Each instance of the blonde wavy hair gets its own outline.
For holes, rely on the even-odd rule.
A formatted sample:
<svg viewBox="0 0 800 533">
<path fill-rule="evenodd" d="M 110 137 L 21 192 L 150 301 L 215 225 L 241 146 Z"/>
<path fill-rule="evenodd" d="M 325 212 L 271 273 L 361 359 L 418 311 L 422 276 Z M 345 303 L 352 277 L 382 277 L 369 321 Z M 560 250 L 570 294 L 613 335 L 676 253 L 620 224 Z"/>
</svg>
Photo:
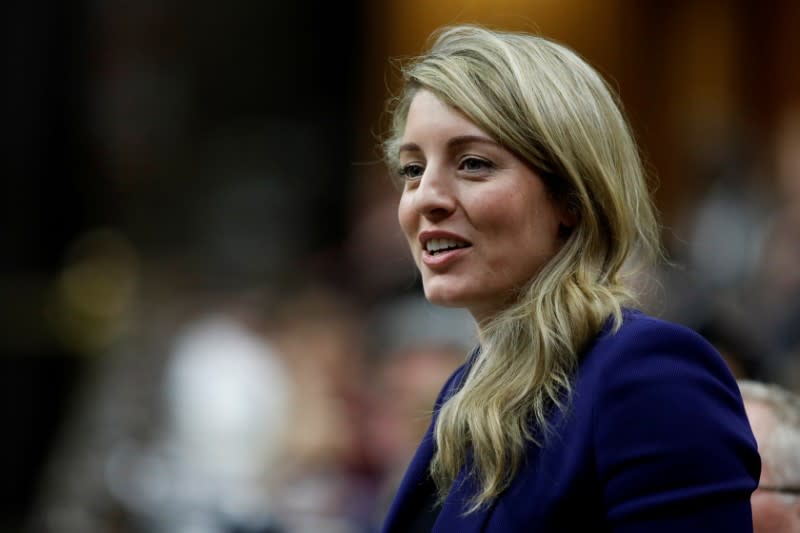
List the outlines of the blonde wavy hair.
<svg viewBox="0 0 800 533">
<path fill-rule="evenodd" d="M 474 25 L 441 28 L 429 52 L 402 67 L 404 88 L 390 103 L 391 130 L 383 146 L 388 166 L 399 169 L 398 152 L 411 100 L 422 87 L 461 112 L 493 138 L 535 168 L 551 194 L 576 216 L 577 221 L 557 254 L 519 293 L 515 303 L 491 319 L 478 325 L 481 349 L 472 362 L 462 387 L 440 409 L 435 429 L 436 452 L 429 470 L 443 501 L 461 468 L 470 463 L 479 488 L 466 512 L 472 512 L 496 498 L 510 483 L 524 459 L 525 449 L 531 442 L 541 446 L 552 430 L 548 422 L 552 410 L 569 408 L 572 378 L 580 355 L 610 317 L 616 330 L 622 323 L 622 305 L 632 297 L 624 274 L 634 258 L 646 261 L 660 258 L 659 229 L 638 150 L 615 93 L 595 70 L 568 47 L 532 34 L 497 31 Z"/>
</svg>

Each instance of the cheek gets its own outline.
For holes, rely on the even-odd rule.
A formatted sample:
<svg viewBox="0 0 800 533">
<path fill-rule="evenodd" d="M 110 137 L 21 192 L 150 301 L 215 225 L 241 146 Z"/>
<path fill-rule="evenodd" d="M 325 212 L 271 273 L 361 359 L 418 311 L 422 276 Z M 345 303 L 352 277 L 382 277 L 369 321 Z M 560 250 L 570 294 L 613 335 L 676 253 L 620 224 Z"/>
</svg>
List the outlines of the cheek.
<svg viewBox="0 0 800 533">
<path fill-rule="evenodd" d="M 529 205 L 521 206 L 516 204 L 512 210 L 506 203 L 503 213 L 496 218 L 497 224 L 493 229 L 498 233 L 493 238 L 496 244 L 492 270 L 503 270 L 519 284 L 535 276 L 558 252 L 560 245 L 557 236 L 558 225 L 549 209 L 540 206 L 541 211 L 532 211 Z"/>
<path fill-rule="evenodd" d="M 482 211 L 485 215 L 484 219 L 487 223 L 487 233 L 492 235 L 499 242 L 504 242 L 506 246 L 539 251 L 538 254 L 549 254 L 557 238 L 558 222 L 548 205 L 542 203 L 538 204 L 524 201 L 520 197 L 510 196 L 498 198 L 500 201 L 484 204 Z"/>
<path fill-rule="evenodd" d="M 411 205 L 410 198 L 403 193 L 398 204 L 397 215 L 399 224 L 406 238 L 410 241 L 415 234 L 417 217 L 415 211 Z"/>
<path fill-rule="evenodd" d="M 476 228 L 486 235 L 497 238 L 506 238 L 511 234 L 511 230 L 518 232 L 522 230 L 518 224 L 522 220 L 520 215 L 523 211 L 520 206 L 518 199 L 511 195 L 488 195 L 484 198 L 479 198 L 471 202 L 467 213 Z"/>
</svg>

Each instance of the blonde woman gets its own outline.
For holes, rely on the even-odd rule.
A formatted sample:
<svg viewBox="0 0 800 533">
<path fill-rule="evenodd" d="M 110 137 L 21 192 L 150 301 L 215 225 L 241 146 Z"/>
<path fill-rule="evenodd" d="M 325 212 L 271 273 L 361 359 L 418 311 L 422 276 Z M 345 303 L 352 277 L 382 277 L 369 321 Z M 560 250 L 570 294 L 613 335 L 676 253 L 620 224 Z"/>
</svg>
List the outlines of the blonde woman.
<svg viewBox="0 0 800 533">
<path fill-rule="evenodd" d="M 630 307 L 625 274 L 633 259 L 659 258 L 658 227 L 635 144 L 615 96 L 596 71 L 566 47 L 536 36 L 464 26 L 441 29 L 431 50 L 404 67 L 405 87 L 392 106 L 393 126 L 385 145 L 386 160 L 403 184 L 397 216 L 422 277 L 426 297 L 435 304 L 468 308 L 476 321 L 481 345 L 445 384 L 434 408 L 434 419 L 405 474 L 385 521 L 384 532 L 570 532 L 575 531 L 656 532 L 751 532 L 750 498 L 759 476 L 760 461 L 735 380 L 711 344 L 688 329 L 652 318 Z"/>
</svg>

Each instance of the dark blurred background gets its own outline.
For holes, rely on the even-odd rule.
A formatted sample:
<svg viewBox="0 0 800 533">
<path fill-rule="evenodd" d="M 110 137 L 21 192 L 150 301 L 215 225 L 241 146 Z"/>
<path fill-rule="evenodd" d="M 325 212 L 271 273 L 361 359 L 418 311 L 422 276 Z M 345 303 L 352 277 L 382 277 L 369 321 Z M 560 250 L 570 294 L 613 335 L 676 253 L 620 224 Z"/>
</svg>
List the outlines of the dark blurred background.
<svg viewBox="0 0 800 533">
<path fill-rule="evenodd" d="M 549 1 L 406 1 L 325 3 L 256 1 L 28 2 L 13 0 L 0 7 L 3 49 L 0 280 L 0 414 L 0 532 L 369 532 L 378 527 L 391 492 L 425 426 L 437 389 L 474 343 L 471 320 L 464 312 L 434 308 L 421 300 L 418 281 L 395 220 L 396 193 L 379 161 L 378 138 L 385 127 L 383 103 L 398 81 L 388 59 L 421 53 L 430 32 L 444 23 L 471 22 L 538 32 L 573 47 L 601 71 L 620 92 L 656 186 L 670 264 L 641 276 L 642 308 L 697 329 L 717 345 L 736 374 L 800 390 L 800 73 L 800 4 L 792 0 Z"/>
</svg>

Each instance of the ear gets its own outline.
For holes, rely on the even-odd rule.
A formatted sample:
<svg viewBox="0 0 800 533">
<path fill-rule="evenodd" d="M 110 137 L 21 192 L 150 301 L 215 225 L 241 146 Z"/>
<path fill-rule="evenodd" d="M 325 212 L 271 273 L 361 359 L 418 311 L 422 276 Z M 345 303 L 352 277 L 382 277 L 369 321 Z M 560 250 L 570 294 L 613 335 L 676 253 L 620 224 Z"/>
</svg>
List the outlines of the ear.
<svg viewBox="0 0 800 533">
<path fill-rule="evenodd" d="M 563 205 L 559 211 L 559 224 L 558 229 L 559 237 L 565 240 L 570 236 L 574 227 L 578 224 L 579 217 L 576 207 L 569 205 Z"/>
<path fill-rule="evenodd" d="M 578 222 L 578 212 L 577 207 L 571 205 L 567 205 L 561 209 L 561 217 L 560 224 L 565 227 L 570 229 L 576 226 Z"/>
</svg>

